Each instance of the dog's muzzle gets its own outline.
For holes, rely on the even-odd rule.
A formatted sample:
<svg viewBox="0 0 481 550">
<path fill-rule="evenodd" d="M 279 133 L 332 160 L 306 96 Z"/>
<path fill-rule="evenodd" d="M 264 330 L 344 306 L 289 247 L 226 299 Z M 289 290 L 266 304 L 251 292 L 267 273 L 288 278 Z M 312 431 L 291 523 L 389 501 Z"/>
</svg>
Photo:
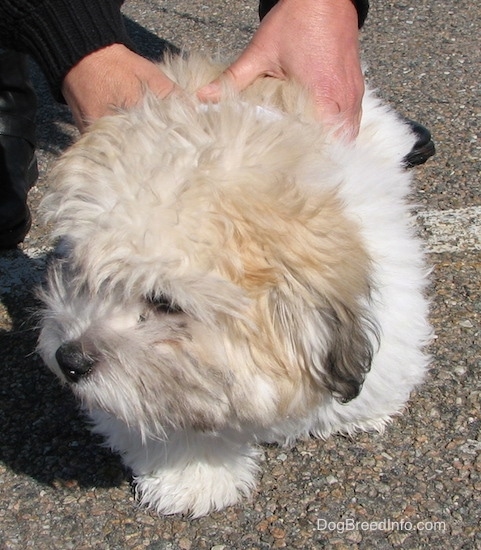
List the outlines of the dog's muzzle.
<svg viewBox="0 0 481 550">
<path fill-rule="evenodd" d="M 55 354 L 56 359 L 63 373 L 69 382 L 76 383 L 91 372 L 95 362 L 95 359 L 91 356 L 85 353 L 80 343 L 75 341 L 63 343 L 58 349 Z"/>
</svg>

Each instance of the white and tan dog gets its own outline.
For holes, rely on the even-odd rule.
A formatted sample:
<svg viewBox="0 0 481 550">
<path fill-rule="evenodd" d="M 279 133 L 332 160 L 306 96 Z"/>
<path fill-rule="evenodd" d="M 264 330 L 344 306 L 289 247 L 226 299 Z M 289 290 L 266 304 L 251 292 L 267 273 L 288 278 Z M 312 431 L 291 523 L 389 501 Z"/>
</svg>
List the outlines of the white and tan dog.
<svg viewBox="0 0 481 550">
<path fill-rule="evenodd" d="M 235 503 L 255 486 L 259 442 L 288 443 L 311 434 L 323 438 L 335 432 L 352 433 L 358 430 L 379 430 L 402 409 L 414 387 L 423 379 L 429 359 L 423 350 L 431 335 L 425 298 L 426 272 L 421 245 L 415 238 L 407 199 L 411 178 L 402 165 L 415 140 L 408 127 L 369 93 L 365 96 L 361 132 L 355 144 L 348 145 L 331 138 L 311 116 L 306 96 L 294 85 L 267 78 L 237 98 L 232 92 L 218 106 L 199 106 L 193 92 L 219 72 L 220 68 L 206 59 L 178 57 L 163 68 L 192 97 L 148 98 L 137 108 L 101 119 L 61 159 L 52 176 L 52 190 L 45 202 L 48 217 L 63 242 L 63 254 L 49 270 L 39 350 L 48 366 L 71 388 L 93 420 L 95 431 L 103 434 L 133 472 L 141 502 L 167 514 L 183 512 L 199 516 Z"/>
</svg>

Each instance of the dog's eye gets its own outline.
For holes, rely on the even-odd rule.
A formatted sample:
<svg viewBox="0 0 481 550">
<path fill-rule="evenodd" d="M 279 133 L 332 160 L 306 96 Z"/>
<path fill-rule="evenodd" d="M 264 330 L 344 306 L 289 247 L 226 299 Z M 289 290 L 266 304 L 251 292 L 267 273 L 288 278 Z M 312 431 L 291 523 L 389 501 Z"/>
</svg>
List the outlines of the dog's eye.
<svg viewBox="0 0 481 550">
<path fill-rule="evenodd" d="M 182 309 L 170 299 L 164 295 L 151 295 L 146 298 L 148 303 L 156 312 L 163 313 L 181 313 Z"/>
</svg>

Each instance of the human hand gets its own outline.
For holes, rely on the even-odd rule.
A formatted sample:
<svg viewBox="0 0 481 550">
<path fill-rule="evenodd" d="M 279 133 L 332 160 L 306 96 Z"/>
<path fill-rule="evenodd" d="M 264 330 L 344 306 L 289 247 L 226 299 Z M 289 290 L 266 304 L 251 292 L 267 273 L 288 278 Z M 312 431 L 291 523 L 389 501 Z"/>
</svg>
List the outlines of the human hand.
<svg viewBox="0 0 481 550">
<path fill-rule="evenodd" d="M 88 125 L 98 118 L 113 111 L 113 107 L 129 107 L 138 102 L 147 88 L 163 99 L 176 89 L 176 85 L 153 63 L 130 50 L 122 44 L 113 44 L 94 52 L 85 57 L 70 70 L 65 77 L 62 86 L 62 93 L 71 110 L 76 124 L 81 132 L 85 130 Z"/>
<path fill-rule="evenodd" d="M 351 0 L 279 0 L 261 22 L 250 43 L 238 59 L 216 80 L 198 91 L 198 97 L 203 101 L 219 101 L 221 93 L 221 81 L 227 78 L 238 91 L 244 90 L 258 78 L 267 76 L 283 79 L 292 78 L 308 89 L 314 102 L 319 119 L 329 126 L 338 129 L 338 134 L 352 140 L 358 135 L 361 116 L 361 103 L 364 90 L 364 81 L 360 64 L 358 20 L 357 12 Z"/>
</svg>

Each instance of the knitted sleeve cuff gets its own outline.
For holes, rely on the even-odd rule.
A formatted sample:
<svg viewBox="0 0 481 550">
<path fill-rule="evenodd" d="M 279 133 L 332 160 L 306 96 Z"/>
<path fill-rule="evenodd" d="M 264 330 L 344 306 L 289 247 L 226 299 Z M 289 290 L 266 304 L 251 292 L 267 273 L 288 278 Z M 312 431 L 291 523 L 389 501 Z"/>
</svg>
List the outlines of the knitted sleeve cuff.
<svg viewBox="0 0 481 550">
<path fill-rule="evenodd" d="M 358 27 L 361 28 L 366 20 L 369 8 L 369 0 L 352 0 L 356 8 L 358 15 Z M 259 14 L 261 20 L 279 0 L 260 0 L 259 5 Z"/>
<path fill-rule="evenodd" d="M 12 2 L 12 7 L 3 7 L 11 25 L 7 38 L 10 37 L 10 48 L 30 54 L 36 60 L 46 77 L 55 98 L 62 102 L 61 88 L 62 82 L 67 72 L 86 55 L 103 47 L 116 43 L 121 43 L 133 48 L 125 29 L 120 9 L 123 0 L 103 0 L 99 1 L 79 0 L 74 1 L 68 0 L 26 0 L 22 2 Z M 10 0 L 2 0 L 2 3 L 10 4 Z"/>
<path fill-rule="evenodd" d="M 368 14 L 369 8 L 369 0 L 352 0 L 355 5 L 358 15 L 358 28 L 361 28 L 363 26 Z"/>
</svg>

